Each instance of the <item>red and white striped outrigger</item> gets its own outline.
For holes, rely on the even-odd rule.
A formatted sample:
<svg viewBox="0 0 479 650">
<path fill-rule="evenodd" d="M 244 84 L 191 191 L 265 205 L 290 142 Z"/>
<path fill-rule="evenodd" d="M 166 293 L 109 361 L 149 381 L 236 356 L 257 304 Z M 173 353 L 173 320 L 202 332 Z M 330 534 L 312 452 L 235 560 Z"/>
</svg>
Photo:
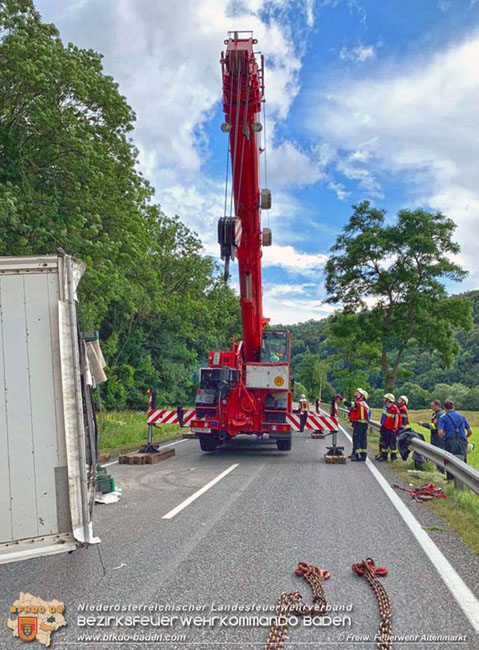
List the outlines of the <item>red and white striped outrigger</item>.
<svg viewBox="0 0 479 650">
<path fill-rule="evenodd" d="M 188 427 L 191 421 L 195 418 L 196 409 L 158 409 L 154 408 L 154 391 L 149 390 L 149 406 L 147 414 L 147 424 L 150 426 L 156 426 L 166 424 L 178 424 L 182 427 Z M 324 432 L 329 433 L 338 430 L 338 418 L 310 412 L 303 430 Z M 300 414 L 287 413 L 286 420 L 293 431 L 301 431 Z"/>
<path fill-rule="evenodd" d="M 326 416 L 315 413 L 309 412 L 304 428 L 304 430 L 313 431 L 321 431 L 332 432 L 338 430 L 338 421 L 336 417 Z M 300 415 L 289 413 L 286 416 L 287 421 L 290 425 L 293 431 L 301 431 L 300 420 Z"/>
<path fill-rule="evenodd" d="M 149 409 L 147 415 L 147 424 L 150 425 L 171 424 L 179 424 L 183 427 L 186 427 L 193 418 L 195 414 L 195 409 L 186 409 L 182 411 L 182 421 L 179 420 L 178 410 L 158 409 Z"/>
<path fill-rule="evenodd" d="M 150 426 L 157 426 L 163 424 L 178 424 L 182 427 L 186 427 L 194 417 L 195 413 L 195 409 L 183 409 L 181 406 L 176 409 L 156 409 L 155 406 L 156 391 L 148 388 L 149 404 L 147 414 L 147 424 Z"/>
</svg>

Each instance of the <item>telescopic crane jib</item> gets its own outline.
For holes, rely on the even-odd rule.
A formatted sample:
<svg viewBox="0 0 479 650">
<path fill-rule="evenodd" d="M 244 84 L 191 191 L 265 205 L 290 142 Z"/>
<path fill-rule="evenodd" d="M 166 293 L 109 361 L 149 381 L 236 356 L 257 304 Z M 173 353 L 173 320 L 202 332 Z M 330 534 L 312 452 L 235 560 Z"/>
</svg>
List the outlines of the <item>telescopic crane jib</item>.
<svg viewBox="0 0 479 650">
<path fill-rule="evenodd" d="M 218 239 L 227 279 L 230 260 L 238 258 L 243 337 L 241 342 L 234 342 L 232 352 L 210 352 L 207 367 L 200 370 L 200 384 L 195 405 L 197 415 L 190 426 L 199 434 L 202 450 L 212 450 L 223 441 L 240 433 L 262 435 L 266 433 L 277 440 L 278 448 L 286 450 L 291 448 L 291 427 L 286 418 L 291 411 L 290 372 L 290 334 L 283 330 L 264 330 L 269 320 L 263 317 L 261 268 L 262 246 L 271 245 L 271 231 L 261 228 L 261 210 L 271 208 L 271 195 L 268 189 L 259 190 L 259 138 L 263 127 L 260 121 L 261 107 L 264 100 L 264 58 L 254 53 L 254 47 L 257 43 L 251 32 L 229 32 L 225 41 L 226 49 L 221 56 L 224 122 L 221 128 L 228 136 L 232 191 L 229 215 L 225 213 L 218 223 Z"/>
<path fill-rule="evenodd" d="M 253 48 L 257 41 L 250 32 L 233 32 L 225 42 L 226 49 L 221 58 L 223 86 L 223 110 L 226 117 L 221 129 L 229 135 L 229 152 L 231 156 L 232 182 L 232 192 L 234 199 L 234 216 L 226 216 L 220 219 L 218 225 L 218 237 L 227 277 L 230 258 L 238 257 L 245 357 L 246 361 L 259 361 L 264 327 L 268 320 L 263 318 L 262 305 L 261 261 L 261 245 L 270 245 L 272 233 L 267 229 L 261 231 L 260 210 L 271 208 L 271 192 L 267 189 L 259 190 L 259 135 L 262 129 L 259 118 L 264 97 L 264 60 L 261 54 L 259 67 Z M 248 34 L 248 38 L 240 38 L 239 34 Z"/>
</svg>

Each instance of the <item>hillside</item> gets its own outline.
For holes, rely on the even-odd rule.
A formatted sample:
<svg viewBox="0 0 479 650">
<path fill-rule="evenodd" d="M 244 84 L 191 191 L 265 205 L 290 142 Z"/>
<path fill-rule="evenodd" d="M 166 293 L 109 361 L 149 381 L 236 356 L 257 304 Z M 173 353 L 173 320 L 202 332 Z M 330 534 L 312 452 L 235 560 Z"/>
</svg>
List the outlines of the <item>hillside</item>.
<svg viewBox="0 0 479 650">
<path fill-rule="evenodd" d="M 443 400 L 449 396 L 455 400 L 459 408 L 479 409 L 479 290 L 474 290 L 460 295 L 472 303 L 474 325 L 470 332 L 459 331 L 456 338 L 460 347 L 460 351 L 450 368 L 445 368 L 434 353 L 412 348 L 405 353 L 401 371 L 395 389 L 396 394 L 404 393 L 408 395 L 415 408 L 427 407 L 433 395 Z M 332 359 L 339 352 L 328 342 L 328 328 L 332 317 L 319 321 L 312 320 L 287 327 L 292 333 L 292 366 L 294 375 L 314 397 L 316 390 L 308 375 L 308 360 L 315 359 L 310 355 L 315 355 L 327 366 L 327 381 L 324 385 L 323 395 L 326 400 L 335 392 L 347 392 L 345 384 L 345 359 Z M 378 364 L 364 359 L 358 376 L 371 393 L 371 403 L 379 406 L 383 390 L 382 379 Z"/>
</svg>

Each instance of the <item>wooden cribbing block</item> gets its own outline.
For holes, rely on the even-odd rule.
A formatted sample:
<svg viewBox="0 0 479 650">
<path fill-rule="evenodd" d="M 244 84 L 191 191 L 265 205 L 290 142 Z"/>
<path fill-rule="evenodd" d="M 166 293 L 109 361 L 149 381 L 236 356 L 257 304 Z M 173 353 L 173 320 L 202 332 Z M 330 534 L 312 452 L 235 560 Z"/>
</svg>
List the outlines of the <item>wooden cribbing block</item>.
<svg viewBox="0 0 479 650">
<path fill-rule="evenodd" d="M 146 464 L 153 464 L 159 462 L 177 454 L 175 449 L 169 449 L 164 451 L 160 451 L 156 453 L 152 453 L 144 454 L 145 459 L 144 462 Z"/>
<path fill-rule="evenodd" d="M 170 457 L 176 454 L 176 449 L 170 449 L 162 451 L 161 450 L 155 453 L 136 453 L 124 455 L 119 457 L 119 463 L 122 464 L 138 465 L 143 464 L 153 464 Z"/>
<path fill-rule="evenodd" d="M 182 438 L 184 439 L 197 438 L 197 434 L 192 432 L 185 432 L 182 434 Z"/>
<path fill-rule="evenodd" d="M 324 458 L 326 463 L 339 464 L 345 464 L 346 462 L 346 458 L 345 456 L 337 455 L 329 455 L 325 454 Z"/>
</svg>

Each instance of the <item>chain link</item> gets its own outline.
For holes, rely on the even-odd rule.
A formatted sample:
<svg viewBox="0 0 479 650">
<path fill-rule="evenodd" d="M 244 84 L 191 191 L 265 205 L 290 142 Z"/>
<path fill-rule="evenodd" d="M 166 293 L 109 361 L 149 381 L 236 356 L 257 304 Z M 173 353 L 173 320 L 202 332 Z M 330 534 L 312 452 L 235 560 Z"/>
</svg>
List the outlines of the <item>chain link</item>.
<svg viewBox="0 0 479 650">
<path fill-rule="evenodd" d="M 299 616 L 324 616 L 327 612 L 327 603 L 323 588 L 323 582 L 330 577 L 330 573 L 315 566 L 309 565 L 305 563 L 299 563 L 295 573 L 306 581 L 312 590 L 312 595 L 313 605 L 308 605 L 303 601 L 301 593 L 298 591 L 281 594 L 276 608 L 274 621 L 271 628 L 264 650 L 280 650 L 283 648 L 288 636 L 289 624 L 289 619 L 292 615 Z"/>
<path fill-rule="evenodd" d="M 381 582 L 379 581 L 378 576 L 387 574 L 387 570 L 383 567 L 376 567 L 372 558 L 369 558 L 359 563 L 353 565 L 353 569 L 358 575 L 364 576 L 374 592 L 378 601 L 380 617 L 379 630 L 379 638 L 377 644 L 378 650 L 391 650 L 392 646 L 392 604 L 390 598 Z"/>
<path fill-rule="evenodd" d="M 306 581 L 312 590 L 313 605 L 307 605 L 303 600 L 300 591 L 281 594 L 276 608 L 274 619 L 264 650 L 282 650 L 287 640 L 289 628 L 289 619 L 292 615 L 297 616 L 324 616 L 327 612 L 327 603 L 323 588 L 323 582 L 330 577 L 330 573 L 317 567 L 303 563 L 299 563 L 295 573 Z M 364 577 L 375 593 L 378 603 L 380 618 L 377 646 L 378 650 L 392 650 L 392 603 L 386 590 L 377 577 L 387 575 L 387 569 L 383 567 L 376 567 L 372 559 L 368 558 L 352 566 L 353 570 L 359 575 Z"/>
</svg>

